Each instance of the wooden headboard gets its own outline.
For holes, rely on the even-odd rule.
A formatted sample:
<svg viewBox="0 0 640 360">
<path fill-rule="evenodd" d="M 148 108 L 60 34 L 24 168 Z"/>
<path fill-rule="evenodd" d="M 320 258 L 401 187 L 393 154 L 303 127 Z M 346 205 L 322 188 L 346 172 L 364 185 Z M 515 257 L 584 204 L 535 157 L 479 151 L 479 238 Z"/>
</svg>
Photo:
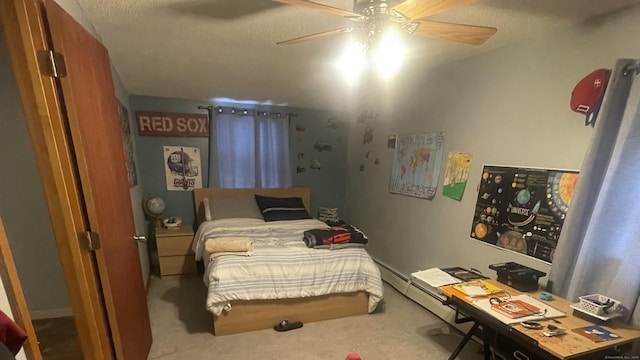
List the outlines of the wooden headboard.
<svg viewBox="0 0 640 360">
<path fill-rule="evenodd" d="M 310 211 L 310 188 L 201 188 L 199 189 L 194 189 L 194 202 L 196 214 L 196 219 L 198 225 L 205 220 L 203 200 L 205 198 L 209 198 L 215 201 L 216 198 L 227 198 L 248 197 L 253 198 L 255 194 L 266 196 L 279 197 L 300 197 L 302 200 L 307 210 Z"/>
</svg>

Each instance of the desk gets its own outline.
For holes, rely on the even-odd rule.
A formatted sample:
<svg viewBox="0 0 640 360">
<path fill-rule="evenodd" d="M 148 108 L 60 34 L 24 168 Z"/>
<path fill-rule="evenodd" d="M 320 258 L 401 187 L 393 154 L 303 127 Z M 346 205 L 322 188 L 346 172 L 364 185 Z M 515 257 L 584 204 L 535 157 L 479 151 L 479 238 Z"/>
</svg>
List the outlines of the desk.
<svg viewBox="0 0 640 360">
<path fill-rule="evenodd" d="M 640 339 L 640 329 L 635 329 L 622 323 L 613 321 L 602 326 L 619 335 L 621 339 L 598 342 L 594 342 L 570 330 L 594 324 L 572 315 L 571 302 L 556 296 L 552 300 L 544 303 L 565 313 L 566 317 L 557 318 L 561 323 L 556 325 L 566 329 L 566 334 L 558 336 L 547 337 L 542 334 L 543 329 L 536 330 L 526 328 L 519 324 L 515 325 L 508 325 L 498 320 L 486 311 L 475 305 L 470 298 L 449 286 L 439 287 L 438 291 L 448 299 L 444 302 L 456 310 L 456 323 L 473 322 L 471 330 L 467 333 L 450 358 L 454 360 L 474 333 L 484 341 L 485 359 L 490 359 L 490 347 L 504 347 L 510 359 L 561 359 L 566 360 L 581 359 L 594 359 L 603 360 L 607 358 L 614 359 L 614 356 L 620 356 L 622 351 L 631 346 L 633 342 Z M 495 280 L 486 280 L 505 290 L 512 296 L 519 295 L 523 293 Z M 540 320 L 544 326 L 552 320 Z M 532 297 L 537 297 L 539 293 L 530 293 Z M 626 357 L 630 360 L 639 359 L 638 357 Z"/>
</svg>

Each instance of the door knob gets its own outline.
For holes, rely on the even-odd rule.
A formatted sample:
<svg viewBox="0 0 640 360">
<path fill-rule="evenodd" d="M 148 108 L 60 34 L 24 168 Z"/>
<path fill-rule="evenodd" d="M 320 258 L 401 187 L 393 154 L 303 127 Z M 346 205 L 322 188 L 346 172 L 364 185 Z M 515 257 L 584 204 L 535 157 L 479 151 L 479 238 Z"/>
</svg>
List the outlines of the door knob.
<svg viewBox="0 0 640 360">
<path fill-rule="evenodd" d="M 142 235 L 136 235 L 134 237 L 133 235 L 133 239 L 136 241 L 141 242 L 146 242 L 147 239 L 146 236 Z"/>
</svg>

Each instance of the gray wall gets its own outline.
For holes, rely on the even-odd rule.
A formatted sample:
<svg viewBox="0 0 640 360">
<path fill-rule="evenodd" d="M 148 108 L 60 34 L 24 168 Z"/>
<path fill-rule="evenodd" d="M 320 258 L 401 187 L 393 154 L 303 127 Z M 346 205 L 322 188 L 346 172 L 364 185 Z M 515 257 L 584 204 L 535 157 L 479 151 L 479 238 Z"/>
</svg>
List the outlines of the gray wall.
<svg viewBox="0 0 640 360">
<path fill-rule="evenodd" d="M 2 164 L 3 168 L 0 174 L 0 216 L 3 220 L 26 300 L 32 317 L 37 318 L 59 315 L 71 315 L 70 303 L 60 263 L 41 184 L 23 115 L 17 87 L 13 74 L 4 34 L 0 28 L 0 109 L 0 122 L 2 126 L 0 133 L 0 152 L 4 154 Z"/>
<path fill-rule="evenodd" d="M 124 87 L 116 71 L 112 65 L 112 73 L 116 96 L 118 100 L 127 110 L 129 124 L 129 128 L 131 132 L 130 138 L 132 142 L 137 176 L 137 184 L 130 188 L 130 196 L 134 219 L 135 230 L 137 235 L 143 235 L 149 238 L 149 229 L 142 206 L 143 198 L 141 175 L 139 169 L 139 163 L 136 148 L 136 139 L 133 135 L 137 129 L 134 120 L 134 116 L 129 103 L 129 96 Z M 150 273 L 150 262 L 147 242 L 137 242 L 141 268 L 141 273 L 146 288 Z"/>
<path fill-rule="evenodd" d="M 138 166 L 141 177 L 141 186 L 143 198 L 149 195 L 163 198 L 166 204 L 164 217 L 175 216 L 181 217 L 185 223 L 193 223 L 194 215 L 193 195 L 191 191 L 167 191 L 164 170 L 163 146 L 175 146 L 196 147 L 200 149 L 202 166 L 203 184 L 207 184 L 208 178 L 207 174 L 208 154 L 208 138 L 166 137 L 157 137 L 139 136 L 135 116 L 135 111 L 151 111 L 189 113 L 200 113 L 205 112 L 196 108 L 200 105 L 208 106 L 208 102 L 177 99 L 172 99 L 132 95 L 130 97 L 131 115 L 134 120 L 132 130 L 135 134 L 136 149 L 138 156 Z"/>
<path fill-rule="evenodd" d="M 298 113 L 297 117 L 292 118 L 289 129 L 291 165 L 293 173 L 293 186 L 309 187 L 311 191 L 311 215 L 317 217 L 319 207 L 327 207 L 338 208 L 339 217 L 343 215 L 346 192 L 346 165 L 348 142 L 348 121 L 340 112 L 295 108 L 289 108 L 291 112 Z M 315 146 L 318 142 L 331 146 L 331 151 L 318 150 Z M 317 159 L 320 163 L 320 169 L 313 169 L 311 165 L 312 161 Z M 296 170 L 298 166 L 306 168 L 303 173 Z M 296 126 L 303 127 L 304 131 L 296 130 Z M 303 159 L 298 159 L 299 153 L 303 153 Z"/>
<path fill-rule="evenodd" d="M 446 266 L 474 267 L 493 277 L 496 273 L 488 268 L 489 264 L 507 261 L 515 261 L 549 273 L 550 265 L 525 256 L 486 245 L 469 237 L 482 164 L 492 164 L 565 169 L 579 169 L 593 132 L 592 128 L 584 127 L 584 117 L 569 110 L 570 93 L 577 81 L 598 67 L 613 68 L 616 58 L 640 56 L 640 43 L 628 40 L 637 32 L 637 25 L 640 21 L 640 7 L 619 13 L 449 64 L 425 73 L 406 67 L 392 92 L 373 94 L 368 103 L 381 105 L 369 107 L 380 114 L 377 120 L 355 125 L 350 132 L 347 184 L 347 219 L 362 228 L 370 237 L 369 249 L 373 256 L 404 274 L 431 267 Z M 393 151 L 386 148 L 387 135 L 425 132 L 446 131 L 445 157 L 441 167 L 438 194 L 433 201 L 391 194 L 387 190 Z M 442 196 L 442 182 L 446 161 L 446 154 L 451 151 L 471 152 L 473 156 L 471 173 L 463 199 L 459 202 Z M 365 172 L 358 171 L 366 148 L 360 140 L 366 126 L 374 127 L 375 141 L 368 147 L 381 156 L 381 165 L 367 167 Z"/>
<path fill-rule="evenodd" d="M 294 186 L 310 187 L 312 192 L 312 214 L 316 215 L 319 206 L 337 207 L 342 214 L 345 194 L 346 157 L 348 133 L 343 116 L 334 112 L 286 107 L 214 103 L 203 101 L 131 95 L 130 100 L 133 117 L 136 111 L 149 111 L 191 113 L 207 113 L 203 110 L 198 110 L 198 106 L 223 105 L 246 109 L 256 109 L 284 114 L 295 113 L 299 116 L 291 118 L 290 129 L 290 151 Z M 167 191 L 162 152 L 163 146 L 175 146 L 198 147 L 201 152 L 201 167 L 204 187 L 208 185 L 209 138 L 161 137 L 137 136 L 137 126 L 134 125 L 142 184 L 144 195 L 159 196 L 165 200 L 167 207 L 164 216 L 181 216 L 186 223 L 192 223 L 195 217 L 192 191 Z M 332 151 L 314 151 L 314 144 L 318 141 L 322 141 L 332 146 Z M 319 170 L 311 169 L 310 164 L 313 159 L 319 160 L 321 165 Z M 335 118 L 335 126 L 327 126 L 329 118 Z M 296 173 L 297 166 L 305 166 L 305 172 Z M 304 127 L 305 131 L 296 131 L 296 125 Z M 298 159 L 298 153 L 304 153 L 304 159 Z"/>
</svg>

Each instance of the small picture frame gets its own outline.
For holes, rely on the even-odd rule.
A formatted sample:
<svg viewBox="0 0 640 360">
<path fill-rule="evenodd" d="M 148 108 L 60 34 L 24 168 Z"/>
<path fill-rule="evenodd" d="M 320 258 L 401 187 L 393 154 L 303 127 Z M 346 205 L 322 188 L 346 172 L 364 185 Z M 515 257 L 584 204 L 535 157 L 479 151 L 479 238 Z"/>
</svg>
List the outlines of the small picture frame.
<svg viewBox="0 0 640 360">
<path fill-rule="evenodd" d="M 393 134 L 395 135 L 389 135 L 388 138 L 387 148 L 390 149 L 395 149 L 396 143 L 396 141 L 397 135 Z"/>
</svg>

